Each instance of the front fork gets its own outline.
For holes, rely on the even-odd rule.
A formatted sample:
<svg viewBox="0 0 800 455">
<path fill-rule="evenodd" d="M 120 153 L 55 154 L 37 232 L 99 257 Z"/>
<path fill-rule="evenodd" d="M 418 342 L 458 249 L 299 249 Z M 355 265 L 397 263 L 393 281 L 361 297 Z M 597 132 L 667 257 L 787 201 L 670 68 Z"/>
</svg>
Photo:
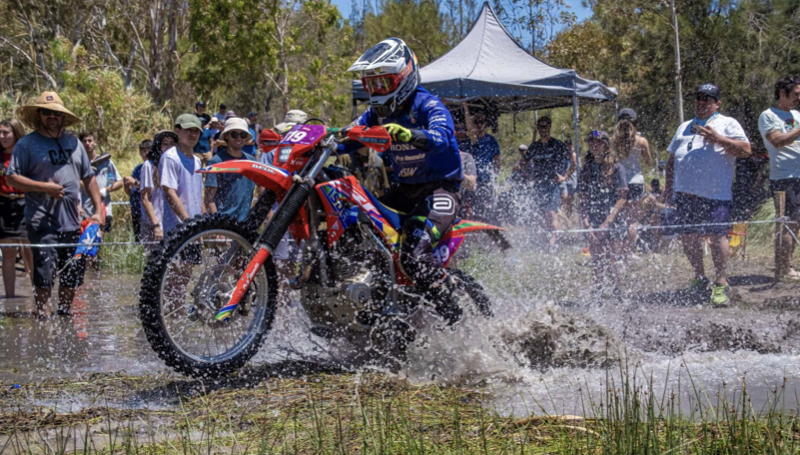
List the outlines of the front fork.
<svg viewBox="0 0 800 455">
<path fill-rule="evenodd" d="M 313 188 L 315 180 L 317 176 L 330 156 L 336 144 L 331 136 L 326 141 L 319 156 L 312 158 L 306 168 L 293 178 L 294 183 L 269 221 L 265 230 L 257 240 L 258 250 L 240 277 L 228 302 L 218 310 L 215 319 L 222 322 L 229 318 L 249 289 L 257 273 L 278 245 L 292 222 L 303 208 Z"/>
</svg>

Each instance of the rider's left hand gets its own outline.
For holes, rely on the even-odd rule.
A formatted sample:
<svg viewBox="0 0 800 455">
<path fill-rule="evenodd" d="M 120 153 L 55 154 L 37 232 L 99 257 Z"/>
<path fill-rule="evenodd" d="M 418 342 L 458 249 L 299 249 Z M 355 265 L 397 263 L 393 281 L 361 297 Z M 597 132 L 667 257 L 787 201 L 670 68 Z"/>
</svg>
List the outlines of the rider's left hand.
<svg viewBox="0 0 800 455">
<path fill-rule="evenodd" d="M 386 124 L 384 126 L 391 136 L 392 140 L 406 143 L 411 142 L 413 136 L 410 130 L 398 124 Z"/>
</svg>

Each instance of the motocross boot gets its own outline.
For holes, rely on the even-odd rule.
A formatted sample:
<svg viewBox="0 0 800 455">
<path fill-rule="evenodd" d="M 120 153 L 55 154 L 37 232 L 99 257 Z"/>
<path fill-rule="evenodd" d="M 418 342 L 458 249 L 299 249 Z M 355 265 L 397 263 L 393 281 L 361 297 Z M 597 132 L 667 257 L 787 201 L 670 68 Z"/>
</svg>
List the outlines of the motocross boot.
<svg viewBox="0 0 800 455">
<path fill-rule="evenodd" d="M 458 304 L 456 297 L 457 286 L 453 277 L 449 275 L 445 275 L 441 280 L 433 284 L 425 293 L 426 299 L 433 303 L 436 312 L 446 321 L 448 326 L 452 326 L 460 320 L 463 314 L 463 311 Z"/>
</svg>

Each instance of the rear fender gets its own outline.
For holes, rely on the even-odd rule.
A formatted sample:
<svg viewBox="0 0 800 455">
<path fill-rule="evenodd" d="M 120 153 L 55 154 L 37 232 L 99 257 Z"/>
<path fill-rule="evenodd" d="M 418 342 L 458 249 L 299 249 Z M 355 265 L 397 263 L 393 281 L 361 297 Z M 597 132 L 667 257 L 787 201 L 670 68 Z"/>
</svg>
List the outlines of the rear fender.
<svg viewBox="0 0 800 455">
<path fill-rule="evenodd" d="M 465 220 L 456 220 L 451 227 L 438 241 L 433 248 L 433 256 L 445 269 L 452 258 L 463 244 L 467 234 L 483 231 L 503 250 L 510 248 L 510 244 L 505 238 L 502 233 L 504 229 L 500 227 L 478 222 Z"/>
<path fill-rule="evenodd" d="M 291 176 L 289 172 L 285 170 L 271 165 L 249 160 L 230 160 L 200 169 L 196 172 L 203 174 L 211 174 L 234 173 L 240 174 L 252 181 L 261 187 L 266 188 L 276 193 L 280 201 L 292 184 Z"/>
</svg>

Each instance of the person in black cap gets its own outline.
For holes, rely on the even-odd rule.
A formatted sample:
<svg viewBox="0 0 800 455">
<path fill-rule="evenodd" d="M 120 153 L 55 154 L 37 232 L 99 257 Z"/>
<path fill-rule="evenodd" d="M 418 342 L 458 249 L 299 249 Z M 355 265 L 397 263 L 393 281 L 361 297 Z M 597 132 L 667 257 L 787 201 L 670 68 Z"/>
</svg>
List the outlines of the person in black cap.
<svg viewBox="0 0 800 455">
<path fill-rule="evenodd" d="M 226 115 L 228 111 L 227 107 L 225 103 L 221 103 L 219 106 L 219 112 L 215 115 L 219 118 L 222 119 L 226 119 Z"/>
<path fill-rule="evenodd" d="M 207 125 L 211 119 L 210 115 L 206 113 L 206 104 L 202 101 L 198 101 L 196 104 L 196 110 L 195 115 L 200 119 L 203 126 Z"/>
<path fill-rule="evenodd" d="M 732 186 L 736 159 L 750 157 L 751 147 L 744 130 L 738 121 L 719 113 L 722 104 L 719 87 L 709 83 L 699 87 L 696 93 L 696 117 L 680 125 L 667 151 L 671 155 L 667 164 L 665 198 L 674 194 L 674 204 L 677 210 L 676 224 L 692 226 L 682 227 L 684 251 L 695 272 L 695 277 L 690 286 L 692 292 L 706 295 L 710 283 L 704 274 L 702 237 L 710 236 L 712 254 L 716 270 L 716 279 L 711 288 L 711 307 L 724 307 L 729 303 L 729 291 L 726 270 L 729 254 L 727 234 L 732 197 Z"/>
</svg>

